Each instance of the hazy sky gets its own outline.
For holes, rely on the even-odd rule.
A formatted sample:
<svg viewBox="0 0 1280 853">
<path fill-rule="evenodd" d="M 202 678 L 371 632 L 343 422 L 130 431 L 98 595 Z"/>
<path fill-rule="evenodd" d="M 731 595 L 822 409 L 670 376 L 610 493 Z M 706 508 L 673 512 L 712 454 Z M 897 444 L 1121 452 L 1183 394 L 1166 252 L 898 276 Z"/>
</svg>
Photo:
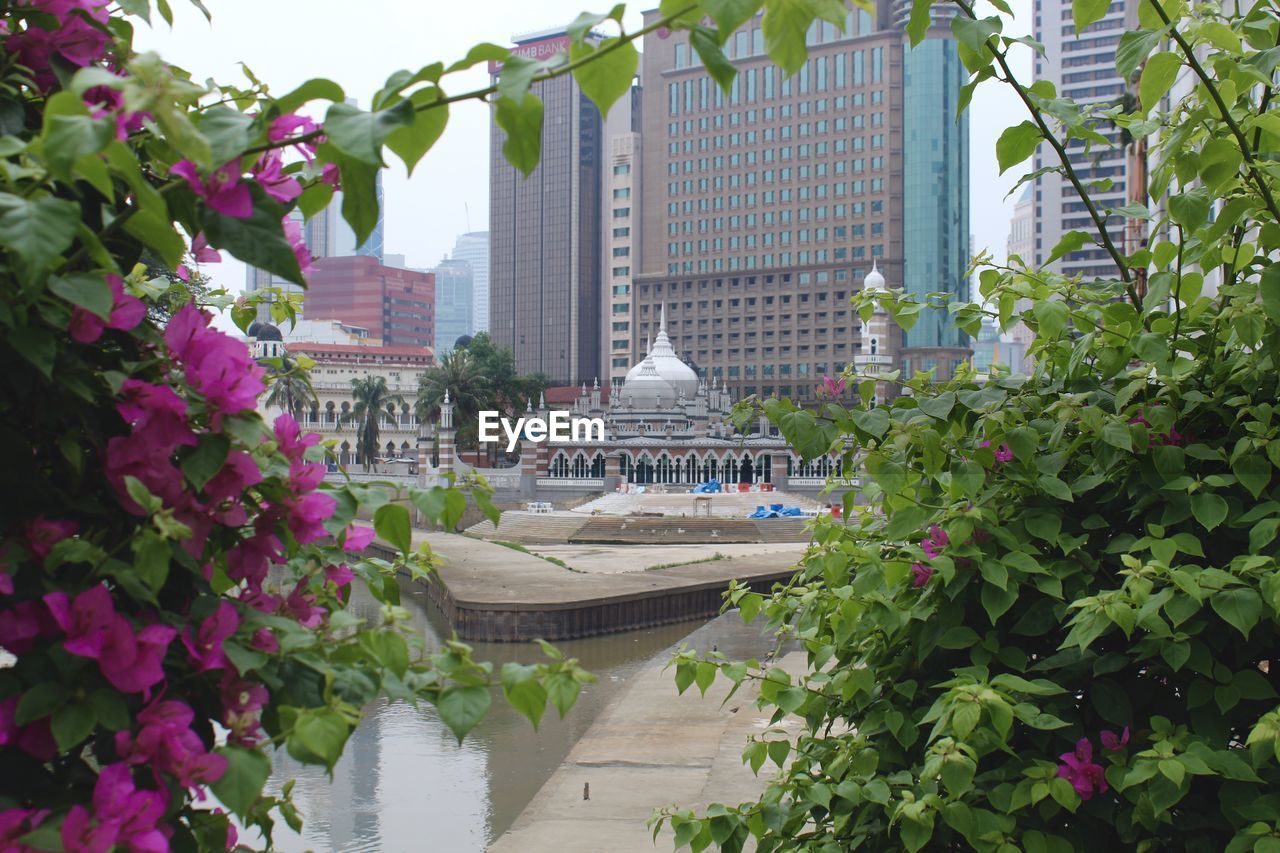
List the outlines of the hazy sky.
<svg viewBox="0 0 1280 853">
<path fill-rule="evenodd" d="M 485 40 L 507 45 L 512 35 L 566 25 L 582 10 L 605 11 L 612 0 L 473 0 L 469 2 L 390 0 L 205 0 L 213 15 L 212 24 L 183 0 L 172 0 L 176 18 L 172 31 L 158 17 L 156 30 L 139 25 L 136 48 L 157 50 L 165 59 L 190 71 L 195 79 L 245 83 L 238 64 L 243 62 L 278 95 L 315 76 L 333 79 L 367 108 L 370 97 L 393 71 L 461 58 L 469 46 Z M 446 133 L 408 178 L 398 160 L 388 153 L 391 168 L 384 176 L 387 252 L 405 255 L 410 266 L 432 266 L 451 250 L 459 232 L 488 229 L 488 107 L 476 101 L 454 105 Z M 971 226 L 976 248 L 989 247 L 1002 258 L 1013 200 L 1003 198 L 1016 179 L 1017 169 L 999 179 L 994 152 L 994 141 L 1004 127 L 1022 120 L 1021 105 L 1007 87 L 991 81 L 979 88 L 971 109 Z M 204 268 L 218 283 L 237 293 L 244 285 L 244 265 L 229 258 L 220 265 Z M 487 85 L 487 72 L 481 67 L 456 77 L 447 90 L 450 94 Z M 641 11 L 654 2 L 629 4 L 626 24 L 638 29 Z M 1019 34 L 1028 30 L 1027 0 L 1014 0 L 1014 9 L 1024 16 Z"/>
</svg>

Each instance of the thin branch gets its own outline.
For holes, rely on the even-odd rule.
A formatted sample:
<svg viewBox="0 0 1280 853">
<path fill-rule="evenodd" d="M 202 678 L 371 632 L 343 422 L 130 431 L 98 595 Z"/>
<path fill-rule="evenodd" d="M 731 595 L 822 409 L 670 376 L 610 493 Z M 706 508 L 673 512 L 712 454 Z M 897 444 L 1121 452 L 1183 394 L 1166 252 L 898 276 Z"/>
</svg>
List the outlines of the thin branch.
<svg viewBox="0 0 1280 853">
<path fill-rule="evenodd" d="M 1048 126 L 1040 112 L 1030 98 L 1025 87 L 1018 82 L 1009 66 L 1004 53 L 999 48 L 997 37 L 993 35 L 985 42 L 1005 75 L 1002 80 L 1012 86 L 1026 107 L 1043 138 L 1056 152 L 1068 178 L 1093 221 L 1105 248 L 1117 267 L 1131 302 L 1140 309 L 1141 301 L 1133 284 L 1132 277 L 1126 261 L 1113 242 L 1103 218 L 1083 186 L 1070 161 L 1065 148 Z M 972 20 L 977 20 L 972 3 L 965 0 L 955 0 L 958 7 Z"/>
</svg>

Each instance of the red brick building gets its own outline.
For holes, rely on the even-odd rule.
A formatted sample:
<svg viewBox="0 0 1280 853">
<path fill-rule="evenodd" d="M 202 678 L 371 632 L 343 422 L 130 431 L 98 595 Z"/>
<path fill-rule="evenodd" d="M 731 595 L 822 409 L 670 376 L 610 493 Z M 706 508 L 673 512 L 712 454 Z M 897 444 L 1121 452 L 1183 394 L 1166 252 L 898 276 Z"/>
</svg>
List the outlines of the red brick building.
<svg viewBox="0 0 1280 853">
<path fill-rule="evenodd" d="M 435 305 L 435 274 L 384 266 L 373 256 L 319 257 L 315 262 L 316 271 L 308 276 L 309 285 L 304 297 L 303 315 L 309 319 L 326 320 L 332 319 L 368 329 L 370 336 L 382 339 L 385 344 L 395 346 L 434 347 Z"/>
</svg>

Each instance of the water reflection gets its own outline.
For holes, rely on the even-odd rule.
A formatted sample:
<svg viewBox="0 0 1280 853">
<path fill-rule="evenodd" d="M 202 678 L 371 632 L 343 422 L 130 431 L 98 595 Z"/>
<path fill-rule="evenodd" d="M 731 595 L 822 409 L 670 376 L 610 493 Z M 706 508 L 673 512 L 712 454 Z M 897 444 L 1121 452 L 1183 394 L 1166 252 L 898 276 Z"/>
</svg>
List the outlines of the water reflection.
<svg viewBox="0 0 1280 853">
<path fill-rule="evenodd" d="M 689 636 L 697 622 L 557 644 L 600 678 L 596 684 L 588 685 L 564 721 L 550 708 L 537 731 L 497 695 L 490 713 L 460 747 L 428 704 L 416 709 L 404 703 L 375 702 L 350 740 L 330 782 L 322 769 L 298 764 L 281 750 L 275 757 L 275 771 L 267 789 L 276 793 L 288 779 L 296 779 L 293 796 L 304 818 L 304 833 L 299 837 L 281 823 L 276 826 L 276 846 L 283 851 L 409 851 L 414 850 L 483 851 L 489 842 L 505 831 L 628 677 L 658 653 Z M 715 644 L 728 654 L 746 656 L 760 653 L 759 643 L 734 620 L 716 620 L 689 639 L 703 651 Z M 437 648 L 448 627 L 421 587 L 402 581 L 402 601 L 430 649 Z M 543 657 L 536 644 L 474 643 L 477 659 L 493 661 L 496 670 L 506 661 L 535 662 Z M 357 590 L 352 609 L 373 619 L 379 610 L 373 599 Z"/>
</svg>

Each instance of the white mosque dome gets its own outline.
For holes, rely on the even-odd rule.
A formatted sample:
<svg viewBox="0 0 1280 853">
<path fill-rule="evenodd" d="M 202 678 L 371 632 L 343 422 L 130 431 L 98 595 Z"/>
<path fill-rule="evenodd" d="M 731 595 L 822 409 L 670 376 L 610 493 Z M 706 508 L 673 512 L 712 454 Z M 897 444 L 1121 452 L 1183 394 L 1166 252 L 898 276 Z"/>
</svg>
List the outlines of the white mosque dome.
<svg viewBox="0 0 1280 853">
<path fill-rule="evenodd" d="M 678 357 L 665 330 L 665 307 L 664 305 L 657 337 L 647 351 L 645 359 L 630 369 L 624 382 L 622 393 L 625 400 L 631 384 L 642 376 L 645 363 L 652 361 L 655 375 L 670 385 L 677 398 L 682 392 L 686 399 L 691 400 L 697 395 L 699 380 L 694 370 Z"/>
<path fill-rule="evenodd" d="M 873 268 L 864 278 L 863 289 L 868 292 L 885 290 L 885 279 L 882 273 L 878 269 L 875 261 L 873 259 Z"/>
<path fill-rule="evenodd" d="M 649 354 L 642 362 L 630 371 L 619 392 L 619 400 L 638 409 L 651 410 L 674 406 L 680 393 L 677 388 L 659 374 L 653 356 Z"/>
</svg>

